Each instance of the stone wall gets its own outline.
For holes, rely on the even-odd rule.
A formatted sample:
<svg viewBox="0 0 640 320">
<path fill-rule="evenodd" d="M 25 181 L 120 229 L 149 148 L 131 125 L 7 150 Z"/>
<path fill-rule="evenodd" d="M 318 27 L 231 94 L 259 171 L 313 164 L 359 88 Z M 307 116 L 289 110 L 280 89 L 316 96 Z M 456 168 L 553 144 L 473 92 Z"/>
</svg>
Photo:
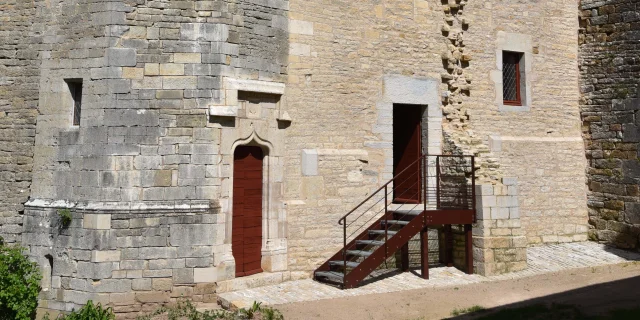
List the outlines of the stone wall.
<svg viewBox="0 0 640 320">
<path fill-rule="evenodd" d="M 590 230 L 589 235 L 591 239 L 616 245 L 623 248 L 640 248 L 640 195 L 639 191 L 640 179 L 640 147 L 640 97 L 638 87 L 640 83 L 638 61 L 640 30 L 640 2 L 633 0 L 621 0 L 605 1 L 581 0 L 580 33 L 580 89 L 582 96 L 580 103 L 588 162 L 587 178 L 589 191 L 588 196 Z"/>
<path fill-rule="evenodd" d="M 282 111 L 288 53 L 287 1 L 248 1 L 240 0 L 194 1 L 108 1 L 64 0 L 41 8 L 40 14 L 47 27 L 43 34 L 46 47 L 41 56 L 37 132 L 35 142 L 33 183 L 25 213 L 23 243 L 30 246 L 32 257 L 44 267 L 53 264 L 51 291 L 46 294 L 49 309 L 69 310 L 93 297 L 116 308 L 118 313 L 138 313 L 183 293 L 200 299 L 216 290 L 233 290 L 238 285 L 222 282 L 235 278 L 235 262 L 231 248 L 233 159 L 235 148 L 240 145 L 258 145 L 264 149 L 262 268 L 282 278 L 286 267 L 286 217 L 282 200 L 283 136 L 288 122 Z M 66 79 L 81 80 L 83 87 L 80 125 L 72 125 L 73 103 Z M 75 221 L 68 228 L 58 229 L 59 210 L 70 209 Z M 110 228 L 95 230 L 92 221 L 110 221 Z M 215 284 L 207 289 L 197 289 L 199 283 Z"/>
<path fill-rule="evenodd" d="M 30 254 L 44 270 L 40 307 L 49 310 L 70 310 L 84 304 L 89 300 L 113 307 L 114 312 L 120 315 L 154 311 L 161 305 L 181 297 L 190 298 L 194 301 L 216 302 L 216 284 L 206 272 L 213 263 L 213 245 L 223 241 L 224 233 L 217 225 L 218 214 L 206 202 L 186 209 L 182 208 L 148 210 L 144 213 L 126 208 L 116 208 L 96 210 L 86 206 L 77 206 L 71 209 L 72 220 L 68 227 L 62 224 L 57 212 L 69 207 L 54 204 L 46 209 L 27 208 L 23 242 L 29 244 Z"/>
<path fill-rule="evenodd" d="M 486 276 L 494 275 L 518 271 L 525 269 L 527 265 L 527 239 L 524 235 L 524 229 L 521 224 L 521 212 L 519 204 L 519 191 L 517 178 L 503 178 L 500 185 L 485 184 L 476 186 L 476 196 L 477 222 L 473 231 L 474 272 Z"/>
<path fill-rule="evenodd" d="M 501 155 L 501 167 L 504 172 L 510 172 L 518 177 L 518 183 L 520 207 L 522 214 L 521 223 L 529 244 L 582 241 L 587 241 L 587 227 L 584 208 L 586 204 L 584 179 L 576 179 L 576 173 L 584 170 L 583 142 L 581 138 L 534 138 L 505 136 L 490 138 L 490 145 L 494 153 Z M 551 154 L 549 150 L 557 150 Z"/>
<path fill-rule="evenodd" d="M 290 50 L 286 98 L 288 111 L 293 121 L 286 134 L 285 194 L 288 204 L 289 245 L 289 266 L 308 278 L 318 265 L 336 252 L 342 245 L 342 227 L 337 223 L 338 219 L 392 177 L 392 109 L 394 103 L 410 103 L 428 107 L 423 130 L 438 130 L 423 141 L 424 150 L 439 154 L 441 136 L 439 91 L 441 63 L 439 53 L 446 47 L 439 37 L 438 23 L 442 18 L 441 12 L 433 9 L 441 3 L 434 1 L 365 1 L 351 2 L 290 0 Z M 349 182 L 349 170 L 338 170 L 323 178 L 326 185 L 332 184 L 331 191 L 345 190 L 339 194 L 308 200 L 304 188 L 310 178 L 304 172 L 302 149 L 358 150 L 368 155 L 366 162 L 342 162 L 342 167 L 360 166 L 365 178 L 357 182 Z M 313 233 L 300 231 L 314 229 Z"/>
<path fill-rule="evenodd" d="M 523 231 L 530 243 L 570 241 L 585 239 L 587 220 L 584 150 L 576 139 L 580 139 L 578 92 L 576 2 L 571 0 L 526 2 L 482 1 L 362 1 L 355 3 L 291 0 L 290 5 L 290 58 L 286 99 L 288 111 L 293 121 L 287 135 L 285 194 L 288 202 L 297 203 L 303 201 L 302 188 L 304 179 L 301 149 L 328 148 L 365 150 L 370 157 L 363 170 L 379 173 L 378 183 L 390 179 L 392 135 L 386 97 L 395 93 L 399 96 L 415 93 L 426 95 L 416 103 L 434 107 L 444 120 L 428 122 L 430 127 L 440 127 L 440 137 L 425 149 L 432 154 L 443 153 L 446 143 L 453 143 L 457 152 L 477 155 L 483 158 L 479 163 L 488 182 L 499 184 L 502 176 L 517 177 L 525 195 L 518 197 Z M 523 108 L 509 108 L 502 105 L 501 50 L 520 50 L 526 57 L 528 97 Z M 321 254 L 326 257 L 340 248 L 341 239 L 327 236 L 315 242 L 298 233 L 290 235 L 290 242 L 310 244 L 289 253 L 290 264 L 305 270 L 313 269 L 305 258 Z M 352 208 L 345 203 L 329 211 L 310 205 L 295 210 L 310 216 L 319 211 L 327 213 L 321 220 L 335 221 Z M 498 151 L 490 148 L 490 137 L 518 137 Z M 544 162 L 540 162 L 536 155 L 521 152 L 532 146 L 544 146 Z M 407 93 L 387 83 L 394 77 L 403 78 Z M 535 211 L 539 203 L 547 208 L 549 194 L 558 204 L 553 210 Z M 302 219 L 290 222 L 290 229 L 305 228 L 311 222 Z M 339 225 L 322 224 L 326 235 L 340 229 Z M 413 86 L 412 80 L 432 81 L 437 85 Z M 364 181 L 363 189 L 373 191 L 379 186 L 373 182 Z M 435 102 L 428 99 L 434 89 Z M 545 142 L 550 138 L 559 140 L 551 144 Z"/>
<path fill-rule="evenodd" d="M 571 0 L 550 1 L 527 1 L 506 2 L 488 1 L 469 1 L 465 7 L 465 16 L 470 26 L 465 33 L 465 45 L 472 58 L 465 73 L 473 75 L 471 95 L 464 99 L 469 119 L 468 129 L 488 147 L 491 155 L 498 162 L 503 177 L 517 177 L 520 189 L 519 203 L 522 226 L 530 244 L 585 240 L 587 221 L 584 148 L 580 144 L 580 120 L 578 101 L 577 40 L 576 2 Z M 502 103 L 502 50 L 520 52 L 524 58 L 520 66 L 525 72 L 522 106 L 507 106 Z M 501 146 L 497 142 L 504 141 Z"/>
<path fill-rule="evenodd" d="M 33 148 L 35 137 L 35 125 L 38 101 L 39 72 L 39 49 L 43 40 L 38 34 L 42 25 L 34 18 L 42 1 L 3 1 L 0 5 L 0 196 L 0 235 L 8 242 L 19 241 L 22 225 L 23 204 L 28 199 L 31 182 L 31 171 L 33 163 Z"/>
</svg>

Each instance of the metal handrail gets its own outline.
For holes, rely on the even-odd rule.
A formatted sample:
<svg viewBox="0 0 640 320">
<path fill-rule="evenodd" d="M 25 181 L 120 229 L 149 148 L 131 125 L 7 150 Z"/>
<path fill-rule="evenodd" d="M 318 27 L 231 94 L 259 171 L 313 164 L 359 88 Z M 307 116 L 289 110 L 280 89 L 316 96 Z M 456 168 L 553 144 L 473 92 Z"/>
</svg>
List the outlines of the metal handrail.
<svg viewBox="0 0 640 320">
<path fill-rule="evenodd" d="M 425 155 L 421 155 L 421 157 L 413 162 L 404 169 L 390 180 L 387 182 L 382 186 L 371 194 L 371 195 L 361 202 L 353 209 L 346 214 L 338 220 L 339 225 L 342 225 L 342 222 L 350 215 L 354 212 L 361 206 L 379 192 L 386 187 L 392 182 L 400 175 L 406 171 L 413 165 L 417 162 L 426 157 L 427 157 L 426 153 Z"/>
<path fill-rule="evenodd" d="M 418 194 L 422 193 L 423 210 L 427 211 L 428 191 L 435 187 L 429 187 L 428 177 L 429 162 L 428 158 L 430 155 L 424 154 L 417 159 L 375 191 L 338 220 L 338 224 L 343 226 L 343 247 L 342 251 L 343 259 L 343 273 L 346 278 L 347 272 L 347 227 L 351 226 L 356 221 L 372 208 L 376 206 L 382 199 L 378 200 L 348 225 L 347 218 L 357 210 L 361 208 L 365 203 L 384 190 L 384 217 L 385 221 L 384 234 L 385 259 L 388 257 L 388 250 L 387 246 L 389 225 L 388 220 L 388 200 L 389 190 L 388 186 L 416 164 L 418 164 L 418 177 L 422 177 Z M 435 162 L 435 175 L 436 181 L 435 185 L 436 197 L 436 209 L 442 209 L 441 196 L 441 181 L 440 158 L 470 158 L 471 180 L 471 191 L 470 193 L 472 205 L 470 209 L 475 210 L 476 205 L 475 192 L 475 157 L 463 155 L 431 155 L 436 157 Z M 365 224 L 348 236 L 350 237 L 363 227 L 370 221 L 373 220 L 378 213 L 374 213 L 374 218 L 369 219 Z M 399 186 L 393 185 L 392 192 Z M 474 214 L 474 221 L 478 218 Z M 416 207 L 421 204 L 417 202 Z M 455 166 L 445 166 L 449 168 Z M 426 215 L 424 224 L 426 225 Z M 416 175 L 412 173 L 411 177 Z M 407 191 L 409 190 L 405 190 L 402 195 Z M 466 200 L 469 200 L 467 195 Z M 399 219 L 404 218 L 405 215 Z"/>
</svg>

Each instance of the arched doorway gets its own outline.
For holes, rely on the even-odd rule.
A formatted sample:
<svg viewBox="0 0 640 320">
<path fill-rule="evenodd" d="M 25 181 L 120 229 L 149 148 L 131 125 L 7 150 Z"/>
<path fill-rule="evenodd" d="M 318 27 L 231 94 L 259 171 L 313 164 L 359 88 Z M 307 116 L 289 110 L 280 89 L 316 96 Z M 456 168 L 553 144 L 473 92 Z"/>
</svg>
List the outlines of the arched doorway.
<svg viewBox="0 0 640 320">
<path fill-rule="evenodd" d="M 261 263 L 262 234 L 263 176 L 263 169 L 264 151 L 258 146 L 238 146 L 234 152 L 233 179 L 232 234 L 232 252 L 236 266 L 236 277 L 245 276 L 262 272 Z"/>
</svg>

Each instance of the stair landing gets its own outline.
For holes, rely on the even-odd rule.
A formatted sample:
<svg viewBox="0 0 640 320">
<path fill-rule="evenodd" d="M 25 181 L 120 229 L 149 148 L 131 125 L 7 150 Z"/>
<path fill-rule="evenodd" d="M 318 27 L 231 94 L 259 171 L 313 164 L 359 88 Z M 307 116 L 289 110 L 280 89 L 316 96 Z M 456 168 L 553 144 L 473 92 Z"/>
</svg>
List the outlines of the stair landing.
<svg viewBox="0 0 640 320">
<path fill-rule="evenodd" d="M 418 269 L 410 272 L 379 271 L 372 275 L 379 278 L 374 281 L 364 280 L 361 286 L 353 289 L 343 290 L 309 279 L 292 281 L 275 285 L 219 294 L 218 300 L 227 306 L 244 307 L 249 306 L 255 301 L 261 302 L 266 305 L 273 305 L 354 296 L 427 288 L 459 286 L 481 282 L 523 278 L 535 275 L 569 269 L 591 267 L 635 261 L 640 261 L 640 253 L 630 252 L 591 242 L 581 242 L 541 246 L 528 248 L 528 268 L 521 271 L 497 276 L 485 277 L 475 274 L 468 274 L 451 267 L 430 268 L 430 280 L 425 280 L 420 277 Z"/>
</svg>

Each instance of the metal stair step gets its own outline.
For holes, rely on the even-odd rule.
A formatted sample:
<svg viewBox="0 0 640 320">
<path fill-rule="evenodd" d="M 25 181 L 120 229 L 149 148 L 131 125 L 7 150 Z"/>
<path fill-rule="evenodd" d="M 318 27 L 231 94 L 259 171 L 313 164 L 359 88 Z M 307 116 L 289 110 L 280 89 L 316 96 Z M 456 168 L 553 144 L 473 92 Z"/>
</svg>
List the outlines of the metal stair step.
<svg viewBox="0 0 640 320">
<path fill-rule="evenodd" d="M 405 225 L 409 224 L 409 221 L 399 220 L 384 220 L 380 222 L 383 224 L 387 223 L 391 225 Z"/>
<path fill-rule="evenodd" d="M 369 234 L 378 235 L 383 235 L 385 234 L 385 230 L 369 230 Z M 388 237 L 390 237 L 396 234 L 397 232 L 398 231 L 387 230 Z"/>
<path fill-rule="evenodd" d="M 332 280 L 337 280 L 341 282 L 342 282 L 344 278 L 344 274 L 342 272 L 330 271 L 316 271 L 315 273 L 315 277 L 323 277 L 328 278 Z"/>
<path fill-rule="evenodd" d="M 344 261 L 332 260 L 334 261 L 329 261 L 329 265 L 332 266 L 336 266 L 343 267 L 344 265 Z M 360 262 L 348 261 L 347 260 L 346 265 L 349 268 L 354 268 L 358 266 Z"/>
<path fill-rule="evenodd" d="M 372 240 L 358 240 L 357 239 L 356 244 L 365 245 L 381 246 L 384 245 L 384 241 Z"/>
<path fill-rule="evenodd" d="M 421 209 L 398 209 L 396 210 L 392 210 L 391 212 L 398 214 L 407 215 L 416 216 L 422 213 L 423 210 Z"/>
<path fill-rule="evenodd" d="M 369 251 L 359 250 L 347 250 L 346 253 L 348 255 L 359 256 L 363 257 L 367 257 L 371 255 L 373 253 Z"/>
</svg>

